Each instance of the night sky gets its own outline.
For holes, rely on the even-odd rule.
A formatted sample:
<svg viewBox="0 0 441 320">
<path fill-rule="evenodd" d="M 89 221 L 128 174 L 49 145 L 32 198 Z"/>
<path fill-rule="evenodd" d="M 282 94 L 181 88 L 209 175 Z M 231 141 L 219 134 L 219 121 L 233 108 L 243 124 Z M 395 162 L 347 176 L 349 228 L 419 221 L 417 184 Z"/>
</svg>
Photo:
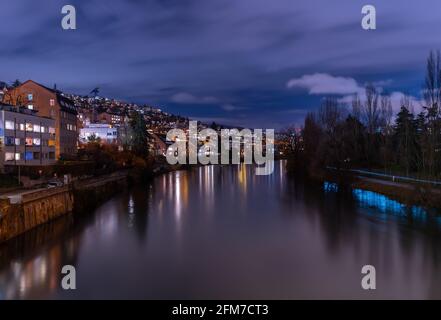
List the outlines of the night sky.
<svg viewBox="0 0 441 320">
<path fill-rule="evenodd" d="M 363 84 L 371 82 L 393 94 L 395 109 L 403 93 L 413 95 L 417 110 L 424 76 L 425 61 L 431 49 L 441 49 L 441 1 L 437 0 L 387 0 L 182 0 L 89 0 L 85 1 L 63 0 L 6 0 L 1 2 L 0 19 L 0 80 L 7 81 L 32 79 L 51 87 L 56 83 L 58 88 L 67 92 L 87 94 L 95 87 L 100 87 L 101 95 L 141 103 L 157 105 L 170 112 L 203 120 L 241 126 L 268 128 L 280 128 L 289 124 L 300 124 L 307 111 L 317 108 L 325 94 L 333 94 L 344 101 L 355 92 L 361 92 Z M 377 30 L 366 31 L 361 28 L 361 8 L 367 4 L 374 4 L 377 10 Z M 61 25 L 61 7 L 67 4 L 75 5 L 77 12 L 77 30 L 62 30 Z"/>
</svg>

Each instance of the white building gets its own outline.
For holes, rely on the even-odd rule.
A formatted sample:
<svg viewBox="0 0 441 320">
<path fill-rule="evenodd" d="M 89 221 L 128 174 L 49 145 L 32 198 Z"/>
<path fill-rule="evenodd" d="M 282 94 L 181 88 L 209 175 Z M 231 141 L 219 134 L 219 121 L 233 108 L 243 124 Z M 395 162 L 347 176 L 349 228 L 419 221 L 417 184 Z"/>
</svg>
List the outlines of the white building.
<svg viewBox="0 0 441 320">
<path fill-rule="evenodd" d="M 86 123 L 85 127 L 79 130 L 81 131 L 79 136 L 80 142 L 85 143 L 89 142 L 92 138 L 98 139 L 103 143 L 108 143 L 110 144 L 117 143 L 118 137 L 118 129 L 109 124 L 95 123 Z"/>
</svg>

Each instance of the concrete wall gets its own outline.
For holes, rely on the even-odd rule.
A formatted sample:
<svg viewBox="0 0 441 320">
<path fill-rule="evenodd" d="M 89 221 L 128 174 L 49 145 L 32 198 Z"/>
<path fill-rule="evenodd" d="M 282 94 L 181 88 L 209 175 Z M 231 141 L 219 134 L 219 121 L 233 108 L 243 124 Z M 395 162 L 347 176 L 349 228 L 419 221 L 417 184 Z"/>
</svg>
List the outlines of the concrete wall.
<svg viewBox="0 0 441 320">
<path fill-rule="evenodd" d="M 72 211 L 74 202 L 72 192 L 69 191 L 68 187 L 49 189 L 7 198 L 0 199 L 0 242 L 7 240 L 15 236 L 25 232 L 37 226 L 54 219 L 66 213 Z"/>
<path fill-rule="evenodd" d="M 106 200 L 116 193 L 124 189 L 127 183 L 127 173 L 119 173 L 104 177 L 78 182 L 73 185 L 56 188 L 38 190 L 12 195 L 0 197 L 0 242 L 6 241 L 35 227 L 55 219 L 60 216 L 68 213 L 74 211 L 74 214 L 88 212 L 100 203 Z"/>
</svg>

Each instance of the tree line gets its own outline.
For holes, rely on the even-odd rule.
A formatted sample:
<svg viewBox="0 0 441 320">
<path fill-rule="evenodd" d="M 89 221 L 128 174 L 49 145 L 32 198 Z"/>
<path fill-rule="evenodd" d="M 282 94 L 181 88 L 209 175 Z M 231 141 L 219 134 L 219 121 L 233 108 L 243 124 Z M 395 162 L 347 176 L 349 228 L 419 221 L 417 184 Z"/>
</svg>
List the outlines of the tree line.
<svg viewBox="0 0 441 320">
<path fill-rule="evenodd" d="M 355 93 L 350 106 L 342 105 L 336 97 L 326 97 L 317 111 L 308 113 L 305 118 L 303 127 L 300 131 L 287 129 L 283 134 L 290 142 L 290 148 L 288 165 L 290 169 L 309 173 L 329 167 L 340 169 L 362 168 L 380 170 L 390 173 L 435 178 L 440 178 L 441 160 L 441 55 L 438 51 L 430 53 L 427 59 L 425 79 L 422 90 L 423 100 L 420 113 L 414 114 L 415 103 L 411 97 L 405 96 L 401 99 L 399 112 L 394 115 L 390 95 L 371 84 L 367 84 L 364 89 L 365 93 L 363 99 Z"/>
</svg>

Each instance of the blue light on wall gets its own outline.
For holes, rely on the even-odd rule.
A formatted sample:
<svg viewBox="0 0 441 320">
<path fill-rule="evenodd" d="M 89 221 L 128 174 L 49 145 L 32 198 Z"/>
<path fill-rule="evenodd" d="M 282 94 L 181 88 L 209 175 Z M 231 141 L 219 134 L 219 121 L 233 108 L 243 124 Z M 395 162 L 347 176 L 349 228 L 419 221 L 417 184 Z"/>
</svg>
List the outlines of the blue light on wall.
<svg viewBox="0 0 441 320">
<path fill-rule="evenodd" d="M 324 182 L 323 187 L 324 191 L 327 192 L 338 192 L 338 184 L 329 182 Z"/>
</svg>

